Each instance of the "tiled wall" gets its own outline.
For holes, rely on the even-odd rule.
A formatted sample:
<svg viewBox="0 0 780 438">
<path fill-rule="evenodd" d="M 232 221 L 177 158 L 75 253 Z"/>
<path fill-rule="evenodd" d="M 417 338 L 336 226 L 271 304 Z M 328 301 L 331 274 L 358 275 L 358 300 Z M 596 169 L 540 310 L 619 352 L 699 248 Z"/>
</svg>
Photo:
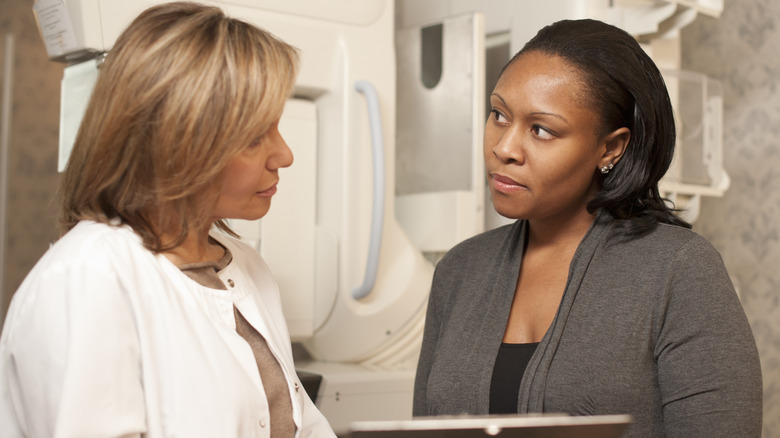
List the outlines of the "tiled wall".
<svg viewBox="0 0 780 438">
<path fill-rule="evenodd" d="M 14 46 L 13 88 L 8 176 L 5 269 L 5 279 L 0 286 L 7 296 L 16 289 L 29 270 L 57 235 L 55 222 L 58 207 L 54 199 L 59 175 L 56 170 L 59 108 L 59 84 L 64 66 L 49 61 L 37 29 L 32 11 L 33 0 L 0 0 L 0 42 L 9 34 L 13 34 Z M 6 303 L 0 302 L 0 310 L 5 310 Z"/>
<path fill-rule="evenodd" d="M 694 228 L 711 240 L 720 251 L 731 275 L 736 278 L 744 306 L 756 337 L 762 364 L 764 384 L 764 437 L 780 437 L 780 2 L 776 0 L 725 1 L 725 9 L 720 19 L 700 17 L 683 31 L 683 68 L 701 72 L 721 81 L 724 87 L 724 166 L 733 181 L 723 198 L 704 199 L 700 217 Z"/>
</svg>

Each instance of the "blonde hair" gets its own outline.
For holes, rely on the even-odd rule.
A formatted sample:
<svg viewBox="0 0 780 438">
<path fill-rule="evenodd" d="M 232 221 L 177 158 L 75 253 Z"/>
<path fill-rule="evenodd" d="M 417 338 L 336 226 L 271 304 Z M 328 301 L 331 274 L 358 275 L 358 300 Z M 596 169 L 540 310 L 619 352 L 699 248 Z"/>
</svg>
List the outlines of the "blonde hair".
<svg viewBox="0 0 780 438">
<path fill-rule="evenodd" d="M 61 183 L 60 231 L 67 232 L 81 220 L 88 219 L 109 224 L 117 219 L 133 228 L 150 250 L 157 252 L 177 247 L 190 230 L 208 226 L 208 213 L 216 201 L 221 175 L 228 162 L 278 120 L 294 85 L 298 62 L 297 50 L 271 34 L 244 22 L 225 16 L 219 8 L 184 2 L 176 2 L 149 8 L 137 17 L 118 39 L 103 63 Z M 161 242 L 162 233 L 174 233 L 174 242 Z M 218 221 L 217 226 L 232 233 L 224 222 Z"/>
</svg>

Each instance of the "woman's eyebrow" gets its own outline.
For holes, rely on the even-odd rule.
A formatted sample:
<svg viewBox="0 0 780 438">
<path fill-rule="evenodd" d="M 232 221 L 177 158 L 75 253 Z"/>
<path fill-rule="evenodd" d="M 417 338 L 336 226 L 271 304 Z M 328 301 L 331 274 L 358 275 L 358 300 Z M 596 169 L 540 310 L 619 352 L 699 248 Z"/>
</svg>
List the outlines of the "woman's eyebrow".
<svg viewBox="0 0 780 438">
<path fill-rule="evenodd" d="M 542 111 L 537 111 L 539 112 L 532 112 L 531 115 L 539 115 L 552 116 L 557 118 L 560 119 L 568 124 L 569 122 L 565 117 L 559 114 L 555 113 L 546 112 Z"/>
<path fill-rule="evenodd" d="M 552 116 L 557 118 L 560 119 L 568 124 L 570 122 L 565 117 L 559 114 L 555 113 L 540 111 L 536 111 L 538 112 L 533 112 L 529 114 L 538 116 L 539 115 Z M 493 93 L 492 92 L 491 97 L 495 97 L 501 101 L 506 107 L 508 105 L 507 104 L 503 97 L 497 93 Z"/>
<path fill-rule="evenodd" d="M 495 96 L 496 97 L 505 105 L 507 105 L 505 100 L 498 94 L 497 93 L 493 93 L 492 92 L 491 97 Z"/>
</svg>

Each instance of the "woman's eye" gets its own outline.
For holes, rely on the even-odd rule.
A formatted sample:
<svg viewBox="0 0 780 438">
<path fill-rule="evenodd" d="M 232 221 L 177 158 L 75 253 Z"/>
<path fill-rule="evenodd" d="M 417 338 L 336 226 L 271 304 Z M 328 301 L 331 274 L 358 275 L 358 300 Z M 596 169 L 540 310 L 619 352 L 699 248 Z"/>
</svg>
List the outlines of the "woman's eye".
<svg viewBox="0 0 780 438">
<path fill-rule="evenodd" d="M 538 137 L 544 140 L 548 140 L 553 139 L 556 137 L 554 133 L 546 128 L 541 126 L 537 124 L 534 124 L 531 129 L 534 134 Z"/>
<path fill-rule="evenodd" d="M 491 111 L 492 116 L 496 122 L 501 123 L 506 123 L 507 121 L 506 117 L 499 111 L 496 109 L 494 107 Z"/>
<path fill-rule="evenodd" d="M 260 136 L 255 138 L 249 143 L 249 147 L 252 148 L 256 147 L 260 145 L 262 141 L 262 136 Z"/>
</svg>

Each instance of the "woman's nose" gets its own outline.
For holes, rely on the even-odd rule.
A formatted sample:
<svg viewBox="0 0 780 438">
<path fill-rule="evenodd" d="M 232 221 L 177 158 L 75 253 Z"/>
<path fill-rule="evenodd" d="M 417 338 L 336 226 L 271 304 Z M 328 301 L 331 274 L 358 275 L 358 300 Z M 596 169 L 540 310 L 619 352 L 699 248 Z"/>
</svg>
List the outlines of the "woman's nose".
<svg viewBox="0 0 780 438">
<path fill-rule="evenodd" d="M 293 153 L 277 128 L 275 126 L 272 132 L 268 133 L 272 135 L 272 152 L 267 161 L 267 165 L 271 170 L 275 170 L 279 168 L 289 167 L 293 163 L 294 159 Z"/>
<path fill-rule="evenodd" d="M 496 140 L 492 148 L 494 155 L 500 160 L 505 163 L 516 162 L 522 164 L 524 161 L 525 156 L 524 154 L 522 136 L 511 128 L 504 131 Z"/>
</svg>

